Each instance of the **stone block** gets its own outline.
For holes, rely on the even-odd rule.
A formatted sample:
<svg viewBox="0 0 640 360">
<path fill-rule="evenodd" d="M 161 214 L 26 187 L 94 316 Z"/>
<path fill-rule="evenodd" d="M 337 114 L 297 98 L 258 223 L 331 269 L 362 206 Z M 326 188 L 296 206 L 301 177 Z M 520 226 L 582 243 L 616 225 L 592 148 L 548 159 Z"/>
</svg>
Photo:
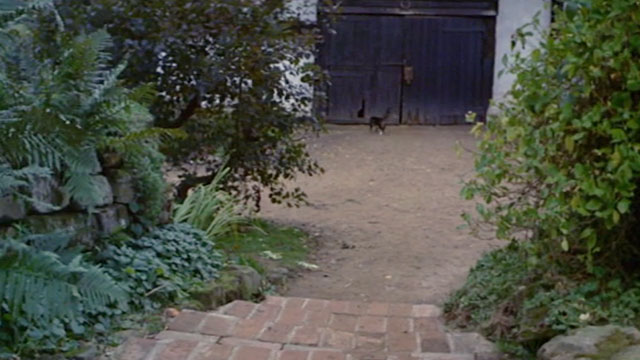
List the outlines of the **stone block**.
<svg viewBox="0 0 640 360">
<path fill-rule="evenodd" d="M 96 175 L 91 178 L 97 191 L 97 193 L 94 199 L 72 199 L 72 204 L 74 209 L 79 210 L 85 210 L 89 208 L 94 208 L 109 205 L 113 203 L 113 194 L 111 186 L 107 178 L 101 175 Z"/>
<path fill-rule="evenodd" d="M 94 149 L 94 151 L 90 151 L 86 153 L 86 157 L 91 161 L 91 165 L 89 171 L 90 174 L 96 175 L 102 173 L 102 167 L 97 153 Z"/>
<path fill-rule="evenodd" d="M 108 179 L 112 189 L 114 200 L 116 203 L 127 204 L 133 202 L 136 194 L 135 189 L 134 178 L 130 174 L 125 171 L 121 170 L 111 171 L 108 174 Z"/>
<path fill-rule="evenodd" d="M 24 201 L 20 199 L 14 197 L 10 195 L 0 197 L 0 224 L 6 224 L 10 223 L 14 221 L 21 220 L 25 218 L 27 214 L 27 210 Z"/>
<path fill-rule="evenodd" d="M 572 331 L 566 335 L 557 336 L 542 346 L 537 355 L 539 360 L 571 360 L 589 357 L 608 358 L 616 352 L 620 351 L 627 347 L 640 344 L 640 331 L 631 327 L 623 327 L 611 325 L 605 326 L 590 326 Z M 605 348 L 608 354 L 601 353 Z M 613 349 L 614 345 L 618 349 Z"/>
<path fill-rule="evenodd" d="M 58 180 L 52 177 L 41 177 L 36 179 L 31 183 L 30 190 L 31 195 L 34 200 L 31 204 L 31 211 L 40 214 L 45 214 L 61 210 L 68 206 L 70 202 L 70 196 L 67 190 L 62 187 Z"/>
<path fill-rule="evenodd" d="M 261 275 L 253 268 L 248 266 L 233 265 L 229 267 L 228 272 L 238 278 L 242 287 L 242 291 L 248 296 L 260 293 L 261 288 L 263 280 Z"/>
<path fill-rule="evenodd" d="M 45 215 L 35 215 L 29 216 L 24 220 L 25 224 L 29 227 L 36 233 L 48 233 L 56 231 L 66 231 L 71 234 L 74 243 L 90 247 L 94 245 L 94 241 L 97 237 L 97 225 L 94 218 L 87 213 L 77 212 L 65 212 Z"/>
<path fill-rule="evenodd" d="M 613 356 L 612 360 L 635 360 L 640 359 L 640 346 L 637 345 L 635 346 L 628 347 L 617 353 Z"/>
<path fill-rule="evenodd" d="M 96 223 L 98 232 L 103 236 L 107 236 L 112 234 L 119 230 L 126 228 L 129 224 L 130 220 L 128 211 L 125 205 L 117 204 L 103 208 L 97 209 L 93 215 Z"/>
</svg>

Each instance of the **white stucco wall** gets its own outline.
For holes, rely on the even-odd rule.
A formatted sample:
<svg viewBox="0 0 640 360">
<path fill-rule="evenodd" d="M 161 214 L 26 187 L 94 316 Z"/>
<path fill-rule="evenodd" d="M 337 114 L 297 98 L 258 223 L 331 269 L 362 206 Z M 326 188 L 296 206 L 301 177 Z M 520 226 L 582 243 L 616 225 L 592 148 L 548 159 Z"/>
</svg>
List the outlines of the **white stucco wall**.
<svg viewBox="0 0 640 360">
<path fill-rule="evenodd" d="M 504 67 L 502 60 L 505 55 L 511 55 L 511 46 L 512 36 L 518 28 L 532 21 L 535 15 L 539 13 L 540 24 L 541 28 L 548 28 L 551 20 L 551 9 L 549 5 L 549 0 L 499 0 L 499 5 L 498 15 L 496 21 L 496 33 L 495 64 L 493 90 L 493 100 L 498 101 L 502 100 L 511 87 L 514 80 L 514 75 L 505 73 L 501 76 L 498 76 Z M 538 38 L 533 38 L 529 39 L 527 46 L 523 51 L 525 54 L 535 48 Z"/>
</svg>

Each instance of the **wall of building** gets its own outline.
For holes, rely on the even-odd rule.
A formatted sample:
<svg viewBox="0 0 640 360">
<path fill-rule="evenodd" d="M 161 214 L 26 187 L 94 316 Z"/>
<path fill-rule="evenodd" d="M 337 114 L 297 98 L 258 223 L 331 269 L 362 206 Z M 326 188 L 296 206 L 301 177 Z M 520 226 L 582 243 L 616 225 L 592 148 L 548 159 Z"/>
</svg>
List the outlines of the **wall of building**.
<svg viewBox="0 0 640 360">
<path fill-rule="evenodd" d="M 539 14 L 540 25 L 542 29 L 548 28 L 551 20 L 551 9 L 549 4 L 549 0 L 499 0 L 499 12 L 496 21 L 496 32 L 495 65 L 493 91 L 493 97 L 494 101 L 499 101 L 503 99 L 513 84 L 514 78 L 512 74 L 504 73 L 501 77 L 499 74 L 504 68 L 502 59 L 505 55 L 510 56 L 512 53 L 511 47 L 512 37 L 518 28 L 532 21 L 536 14 Z M 537 44 L 539 37 L 534 37 L 528 40 L 527 47 L 523 50 L 520 48 L 525 54 L 533 49 Z"/>
<path fill-rule="evenodd" d="M 526 24 L 531 22 L 538 13 L 540 24 L 540 28 L 544 30 L 549 27 L 551 20 L 551 13 L 550 0 L 499 0 L 498 5 L 499 9 L 496 21 L 496 38 L 494 75 L 493 90 L 493 101 L 501 101 L 512 86 L 514 79 L 514 75 L 506 73 L 499 75 L 504 68 L 502 59 L 505 55 L 510 56 L 512 53 L 511 47 L 512 37 L 516 30 Z M 292 0 L 289 4 L 290 10 L 298 15 L 304 21 L 312 23 L 316 21 L 317 15 L 317 0 Z M 537 46 L 537 40 L 540 37 L 533 37 L 528 40 L 528 45 L 525 49 L 521 49 L 525 54 Z M 310 88 L 306 87 L 304 90 L 309 92 L 314 91 Z"/>
</svg>

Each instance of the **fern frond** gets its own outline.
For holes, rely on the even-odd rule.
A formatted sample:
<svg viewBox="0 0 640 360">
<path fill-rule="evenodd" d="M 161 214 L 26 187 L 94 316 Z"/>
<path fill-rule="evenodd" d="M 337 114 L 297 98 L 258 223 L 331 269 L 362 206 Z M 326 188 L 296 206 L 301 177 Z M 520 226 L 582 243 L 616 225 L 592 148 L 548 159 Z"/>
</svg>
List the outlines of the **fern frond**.
<svg viewBox="0 0 640 360">
<path fill-rule="evenodd" d="M 30 321 L 38 319 L 50 320 L 62 317 L 72 317 L 78 313 L 80 303 L 84 304 L 87 310 L 96 309 L 114 302 L 127 302 L 127 294 L 107 275 L 98 267 L 85 264 L 80 256 L 75 257 L 70 263 L 66 264 L 62 262 L 57 254 L 46 251 L 39 251 L 23 243 L 10 239 L 4 239 L 0 246 L 0 300 L 6 304 L 11 311 L 14 317 L 20 315 Z"/>
<path fill-rule="evenodd" d="M 14 317 L 24 310 L 27 319 L 64 317 L 72 314 L 71 309 L 72 298 L 77 295 L 73 284 L 69 282 L 70 274 L 64 265 L 59 261 L 54 253 L 46 252 L 37 252 L 25 245 L 6 238 L 2 243 L 3 248 L 0 252 L 0 297 L 8 306 Z"/>
<path fill-rule="evenodd" d="M 77 284 L 78 290 L 84 302 L 92 305 L 90 306 L 107 306 L 108 304 L 117 302 L 121 306 L 125 306 L 128 300 L 128 295 L 124 289 L 117 284 L 112 278 L 107 275 L 101 267 L 94 265 L 84 265 L 85 269 L 82 273 L 81 277 Z"/>
</svg>

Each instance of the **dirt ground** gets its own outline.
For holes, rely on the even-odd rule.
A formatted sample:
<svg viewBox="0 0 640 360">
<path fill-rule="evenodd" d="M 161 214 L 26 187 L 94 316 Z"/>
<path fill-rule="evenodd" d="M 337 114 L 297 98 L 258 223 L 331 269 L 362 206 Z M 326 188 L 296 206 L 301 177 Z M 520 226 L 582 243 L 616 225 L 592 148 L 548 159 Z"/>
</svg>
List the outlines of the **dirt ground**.
<svg viewBox="0 0 640 360">
<path fill-rule="evenodd" d="M 460 228 L 464 223 L 460 216 L 463 211 L 473 209 L 473 204 L 462 200 L 459 195 L 462 179 L 471 175 L 472 155 L 465 151 L 460 157 L 454 148 L 457 141 L 471 149 L 474 143 L 468 127 L 389 127 L 384 137 L 371 132 L 365 126 L 331 126 L 328 133 L 309 141 L 311 152 L 326 170 L 324 175 L 316 177 L 302 177 L 296 181 L 308 194 L 311 206 L 295 209 L 264 203 L 262 216 L 272 221 L 299 226 L 309 231 L 320 245 L 310 261 L 319 266 L 318 271 L 306 271 L 298 278 L 293 280 L 286 295 L 328 299 L 442 304 L 449 293 L 462 285 L 470 268 L 483 252 L 501 245 L 496 241 L 479 240 L 470 236 L 467 229 Z"/>
</svg>

